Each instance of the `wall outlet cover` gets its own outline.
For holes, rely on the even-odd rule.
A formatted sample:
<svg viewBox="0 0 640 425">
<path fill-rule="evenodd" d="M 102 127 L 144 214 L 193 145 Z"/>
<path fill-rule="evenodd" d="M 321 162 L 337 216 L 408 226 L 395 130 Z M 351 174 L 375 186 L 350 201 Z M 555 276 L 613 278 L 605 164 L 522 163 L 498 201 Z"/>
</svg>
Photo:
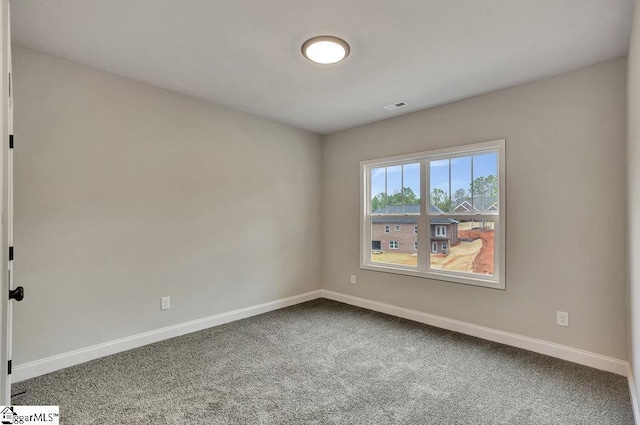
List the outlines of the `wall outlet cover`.
<svg viewBox="0 0 640 425">
<path fill-rule="evenodd" d="M 569 326 L 569 314 L 570 313 L 566 312 L 557 311 L 557 325 L 567 327 Z"/>
<path fill-rule="evenodd" d="M 162 297 L 161 300 L 161 310 L 165 310 L 170 308 L 170 297 Z"/>
</svg>

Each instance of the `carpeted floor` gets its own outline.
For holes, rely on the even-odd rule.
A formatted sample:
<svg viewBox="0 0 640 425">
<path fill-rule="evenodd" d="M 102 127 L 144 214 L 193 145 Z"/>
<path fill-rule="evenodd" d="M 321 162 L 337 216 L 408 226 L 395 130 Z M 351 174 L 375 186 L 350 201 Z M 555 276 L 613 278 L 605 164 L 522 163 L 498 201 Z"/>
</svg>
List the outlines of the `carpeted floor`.
<svg viewBox="0 0 640 425">
<path fill-rule="evenodd" d="M 537 424 L 633 424 L 628 387 L 624 377 L 529 352 L 327 300 L 321 299 L 121 353 L 16 384 L 12 392 L 27 391 L 13 399 L 13 404 L 60 405 L 61 423 L 68 425 L 97 424 L 324 424 Z"/>
</svg>

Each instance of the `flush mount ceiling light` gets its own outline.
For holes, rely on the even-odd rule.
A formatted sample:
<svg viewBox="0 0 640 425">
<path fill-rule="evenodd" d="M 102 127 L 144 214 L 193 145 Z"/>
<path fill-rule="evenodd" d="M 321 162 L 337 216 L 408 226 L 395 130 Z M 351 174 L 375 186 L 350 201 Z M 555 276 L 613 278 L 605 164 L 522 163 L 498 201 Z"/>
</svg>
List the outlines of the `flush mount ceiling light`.
<svg viewBox="0 0 640 425">
<path fill-rule="evenodd" d="M 331 36 L 318 36 L 307 40 L 302 46 L 302 54 L 311 61 L 320 64 L 331 64 L 339 62 L 348 56 L 350 52 L 350 47 L 345 41 L 339 38 Z"/>
</svg>

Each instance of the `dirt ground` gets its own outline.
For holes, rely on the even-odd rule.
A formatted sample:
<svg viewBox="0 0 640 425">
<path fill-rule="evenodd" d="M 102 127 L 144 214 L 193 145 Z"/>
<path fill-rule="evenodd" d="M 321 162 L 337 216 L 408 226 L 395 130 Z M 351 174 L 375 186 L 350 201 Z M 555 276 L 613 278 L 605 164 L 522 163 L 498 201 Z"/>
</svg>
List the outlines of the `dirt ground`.
<svg viewBox="0 0 640 425">
<path fill-rule="evenodd" d="M 372 254 L 372 261 L 377 262 L 391 264 L 397 264 L 404 265 L 417 266 L 417 255 L 415 254 L 402 253 L 392 252 L 385 252 L 378 254 Z"/>
<path fill-rule="evenodd" d="M 494 230 L 482 231 L 478 229 L 473 230 L 460 230 L 459 235 L 463 238 L 475 238 L 474 242 L 463 242 L 449 249 L 449 253 L 446 257 L 442 254 L 430 254 L 431 267 L 436 269 L 451 270 L 481 274 L 494 274 Z M 372 261 L 381 263 L 402 265 L 417 266 L 417 258 L 416 254 L 412 254 L 392 252 L 385 252 L 378 254 L 372 254 Z"/>
<path fill-rule="evenodd" d="M 482 240 L 482 247 L 473 262 L 472 272 L 480 274 L 494 274 L 494 231 L 492 230 L 483 231 L 477 229 L 473 230 L 467 230 L 459 231 L 460 237 L 467 238 L 481 238 L 475 241 Z"/>
<path fill-rule="evenodd" d="M 467 222 L 460 222 L 458 226 L 459 231 L 466 230 L 470 230 L 474 227 L 481 227 L 482 223 L 478 221 L 471 221 Z M 493 230 L 494 222 L 487 222 L 486 225 L 488 229 Z"/>
<path fill-rule="evenodd" d="M 450 248 L 447 256 L 436 254 L 431 254 L 431 267 L 436 269 L 451 270 L 466 272 L 475 272 L 473 266 L 476 258 L 481 250 L 483 244 L 482 240 L 478 239 L 472 242 L 462 242 L 459 244 Z"/>
</svg>

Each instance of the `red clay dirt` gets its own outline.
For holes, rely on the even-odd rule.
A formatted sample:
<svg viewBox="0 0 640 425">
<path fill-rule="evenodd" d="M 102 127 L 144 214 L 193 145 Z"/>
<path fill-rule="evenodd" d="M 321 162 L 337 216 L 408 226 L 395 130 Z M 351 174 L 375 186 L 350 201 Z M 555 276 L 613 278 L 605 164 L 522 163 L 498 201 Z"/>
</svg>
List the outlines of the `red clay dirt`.
<svg viewBox="0 0 640 425">
<path fill-rule="evenodd" d="M 481 274 L 494 274 L 494 230 L 487 230 L 483 231 L 479 229 L 473 229 L 471 230 L 463 230 L 459 231 L 459 236 L 463 238 L 482 239 L 482 248 L 474 260 L 473 265 L 473 272 Z"/>
</svg>

